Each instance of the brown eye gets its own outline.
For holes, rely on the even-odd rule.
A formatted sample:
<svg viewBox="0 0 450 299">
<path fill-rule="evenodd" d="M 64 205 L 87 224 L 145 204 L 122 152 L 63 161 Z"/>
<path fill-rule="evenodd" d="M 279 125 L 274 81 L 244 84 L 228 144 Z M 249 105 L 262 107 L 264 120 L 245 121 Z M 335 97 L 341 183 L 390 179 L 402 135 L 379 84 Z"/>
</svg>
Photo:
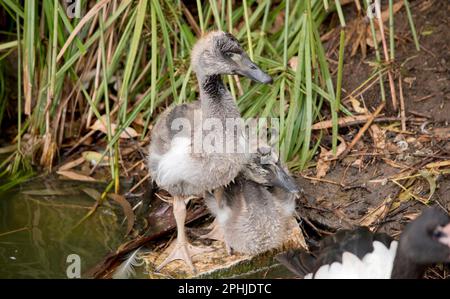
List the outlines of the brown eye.
<svg viewBox="0 0 450 299">
<path fill-rule="evenodd" d="M 225 52 L 224 55 L 225 56 L 229 58 L 230 58 L 235 54 L 232 52 Z"/>
</svg>

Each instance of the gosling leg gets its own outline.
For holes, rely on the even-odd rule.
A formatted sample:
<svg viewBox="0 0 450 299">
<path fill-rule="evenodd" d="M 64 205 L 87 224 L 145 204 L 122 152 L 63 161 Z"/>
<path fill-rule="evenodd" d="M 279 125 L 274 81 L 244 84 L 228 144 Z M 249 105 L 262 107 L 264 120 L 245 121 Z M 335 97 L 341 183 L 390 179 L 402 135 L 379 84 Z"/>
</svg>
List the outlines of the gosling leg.
<svg viewBox="0 0 450 299">
<path fill-rule="evenodd" d="M 186 205 L 185 200 L 181 197 L 175 196 L 173 203 L 173 211 L 175 218 L 177 226 L 177 238 L 175 242 L 175 247 L 169 255 L 156 269 L 156 271 L 160 271 L 164 267 L 171 262 L 175 260 L 182 260 L 188 265 L 192 272 L 196 273 L 196 269 L 193 264 L 192 260 L 192 256 L 202 253 L 211 251 L 209 248 L 203 248 L 195 246 L 189 243 L 185 231 L 185 227 L 184 225 L 186 217 Z"/>
</svg>

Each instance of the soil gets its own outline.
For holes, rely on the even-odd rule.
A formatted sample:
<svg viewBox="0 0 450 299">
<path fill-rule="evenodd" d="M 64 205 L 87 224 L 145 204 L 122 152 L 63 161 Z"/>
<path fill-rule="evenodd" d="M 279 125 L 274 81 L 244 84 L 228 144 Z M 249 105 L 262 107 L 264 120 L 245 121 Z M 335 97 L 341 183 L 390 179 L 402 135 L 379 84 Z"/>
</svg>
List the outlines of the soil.
<svg viewBox="0 0 450 299">
<path fill-rule="evenodd" d="M 447 1 L 430 0 L 426 1 L 411 1 L 411 9 L 420 45 L 421 51 L 416 51 L 406 13 L 404 7 L 395 15 L 395 31 L 396 39 L 395 60 L 403 79 L 403 90 L 407 112 L 418 112 L 431 118 L 437 122 L 448 122 L 450 118 L 450 35 L 448 34 L 450 5 Z M 348 91 L 352 91 L 364 81 L 372 71 L 371 66 L 366 62 L 375 61 L 375 56 L 372 52 L 366 59 L 362 59 L 359 53 L 344 65 L 344 75 L 343 88 Z M 379 103 L 380 95 L 378 86 L 376 85 L 364 94 L 364 99 L 368 107 L 376 107 Z M 388 81 L 385 75 L 384 86 L 388 98 L 390 97 Z M 347 48 L 347 54 L 349 58 L 350 52 Z"/>
<path fill-rule="evenodd" d="M 424 117 L 427 123 L 418 124 L 408 123 L 407 128 L 408 133 L 399 133 L 386 123 L 379 125 L 386 134 L 386 143 L 394 146 L 399 139 L 405 139 L 408 146 L 406 150 L 395 153 L 385 151 L 376 155 L 350 155 L 345 159 L 333 163 L 326 176 L 319 181 L 308 179 L 316 174 L 314 169 L 303 172 L 298 182 L 304 188 L 305 197 L 297 209 L 304 219 L 303 227 L 306 233 L 324 235 L 343 227 L 352 227 L 356 225 L 367 224 L 375 230 L 386 232 L 394 236 L 398 235 L 406 224 L 427 206 L 422 201 L 409 196 L 397 185 L 387 178 L 394 176 L 408 168 L 420 169 L 428 162 L 435 161 L 450 160 L 449 132 L 450 112 L 450 35 L 448 34 L 450 5 L 448 1 L 412 1 L 411 8 L 422 51 L 417 52 L 411 35 L 406 12 L 404 8 L 397 13 L 395 20 L 395 26 L 397 41 L 395 58 L 398 71 L 402 75 L 406 117 Z M 359 53 L 344 64 L 343 87 L 347 94 L 363 83 L 373 70 L 368 61 L 375 61 L 375 55 L 370 51 L 364 60 Z M 436 191 L 429 199 L 428 205 L 438 205 L 450 211 L 450 175 L 436 176 Z M 381 103 L 378 83 L 374 85 L 359 98 L 371 112 Z M 409 182 L 409 190 L 416 194 L 422 194 L 421 198 L 428 199 L 430 188 L 424 177 Z M 373 142 L 368 131 L 354 152 L 373 152 Z M 425 130 L 432 127 L 445 131 L 447 135 L 442 138 L 432 138 L 422 143 Z M 450 268 L 441 267 L 430 270 L 429 277 L 450 278 Z M 357 128 L 340 129 L 340 135 L 353 137 Z M 386 75 L 384 84 L 387 94 L 387 101 L 390 102 L 389 87 Z M 385 112 L 389 116 L 397 116 L 389 104 Z M 347 46 L 346 55 L 350 55 L 351 48 Z M 408 180 L 398 181 L 404 185 Z"/>
</svg>

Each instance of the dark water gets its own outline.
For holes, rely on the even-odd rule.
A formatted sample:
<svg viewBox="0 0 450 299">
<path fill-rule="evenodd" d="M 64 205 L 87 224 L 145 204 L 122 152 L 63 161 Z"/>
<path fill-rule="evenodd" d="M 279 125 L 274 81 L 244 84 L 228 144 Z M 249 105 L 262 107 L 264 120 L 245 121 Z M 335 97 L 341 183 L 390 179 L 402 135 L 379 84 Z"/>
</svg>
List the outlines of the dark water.
<svg viewBox="0 0 450 299">
<path fill-rule="evenodd" d="M 120 207 L 105 203 L 87 220 L 79 224 L 96 201 L 86 193 L 86 189 L 102 191 L 102 186 L 83 183 L 69 182 L 53 179 L 34 181 L 0 194 L 0 278 L 68 278 L 67 272 L 75 262 L 72 258 L 79 259 L 81 277 L 86 277 L 82 274 L 98 263 L 109 253 L 116 250 L 120 244 L 124 243 L 125 226 L 123 213 Z M 215 271 L 207 275 L 201 275 L 202 278 L 284 278 L 293 277 L 290 272 L 275 262 L 272 254 L 268 252 L 251 260 L 224 270 Z M 148 278 L 145 269 L 141 267 L 136 269 L 136 273 L 132 278 Z"/>
<path fill-rule="evenodd" d="M 88 212 L 90 207 L 94 206 L 95 200 L 82 191 L 83 188 L 95 188 L 102 190 L 98 186 L 69 182 L 60 182 L 36 181 L 0 194 L 0 278 L 67 278 L 67 268 L 79 257 L 81 274 L 97 263 L 108 253 L 122 243 L 124 234 L 124 228 L 120 208 L 108 207 L 101 207 L 92 216 L 75 228 L 77 224 Z M 67 261 L 68 255 L 77 255 L 74 259 Z"/>
</svg>

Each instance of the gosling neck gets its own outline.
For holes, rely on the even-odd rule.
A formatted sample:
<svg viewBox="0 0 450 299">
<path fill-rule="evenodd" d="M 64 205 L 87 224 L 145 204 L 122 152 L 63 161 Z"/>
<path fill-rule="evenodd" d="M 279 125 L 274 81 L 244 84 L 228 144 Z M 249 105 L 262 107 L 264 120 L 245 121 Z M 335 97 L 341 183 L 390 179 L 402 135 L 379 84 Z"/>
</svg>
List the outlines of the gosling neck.
<svg viewBox="0 0 450 299">
<path fill-rule="evenodd" d="M 404 253 L 402 243 L 399 244 L 393 264 L 391 275 L 391 279 L 417 279 L 422 278 L 425 272 L 427 267 L 423 265 L 419 264 Z"/>
<path fill-rule="evenodd" d="M 207 75 L 199 74 L 197 76 L 199 84 L 201 105 L 204 116 L 209 117 L 213 117 L 221 119 L 230 118 L 238 118 L 240 115 L 238 108 L 230 93 L 223 82 L 220 75 L 216 74 Z"/>
</svg>

